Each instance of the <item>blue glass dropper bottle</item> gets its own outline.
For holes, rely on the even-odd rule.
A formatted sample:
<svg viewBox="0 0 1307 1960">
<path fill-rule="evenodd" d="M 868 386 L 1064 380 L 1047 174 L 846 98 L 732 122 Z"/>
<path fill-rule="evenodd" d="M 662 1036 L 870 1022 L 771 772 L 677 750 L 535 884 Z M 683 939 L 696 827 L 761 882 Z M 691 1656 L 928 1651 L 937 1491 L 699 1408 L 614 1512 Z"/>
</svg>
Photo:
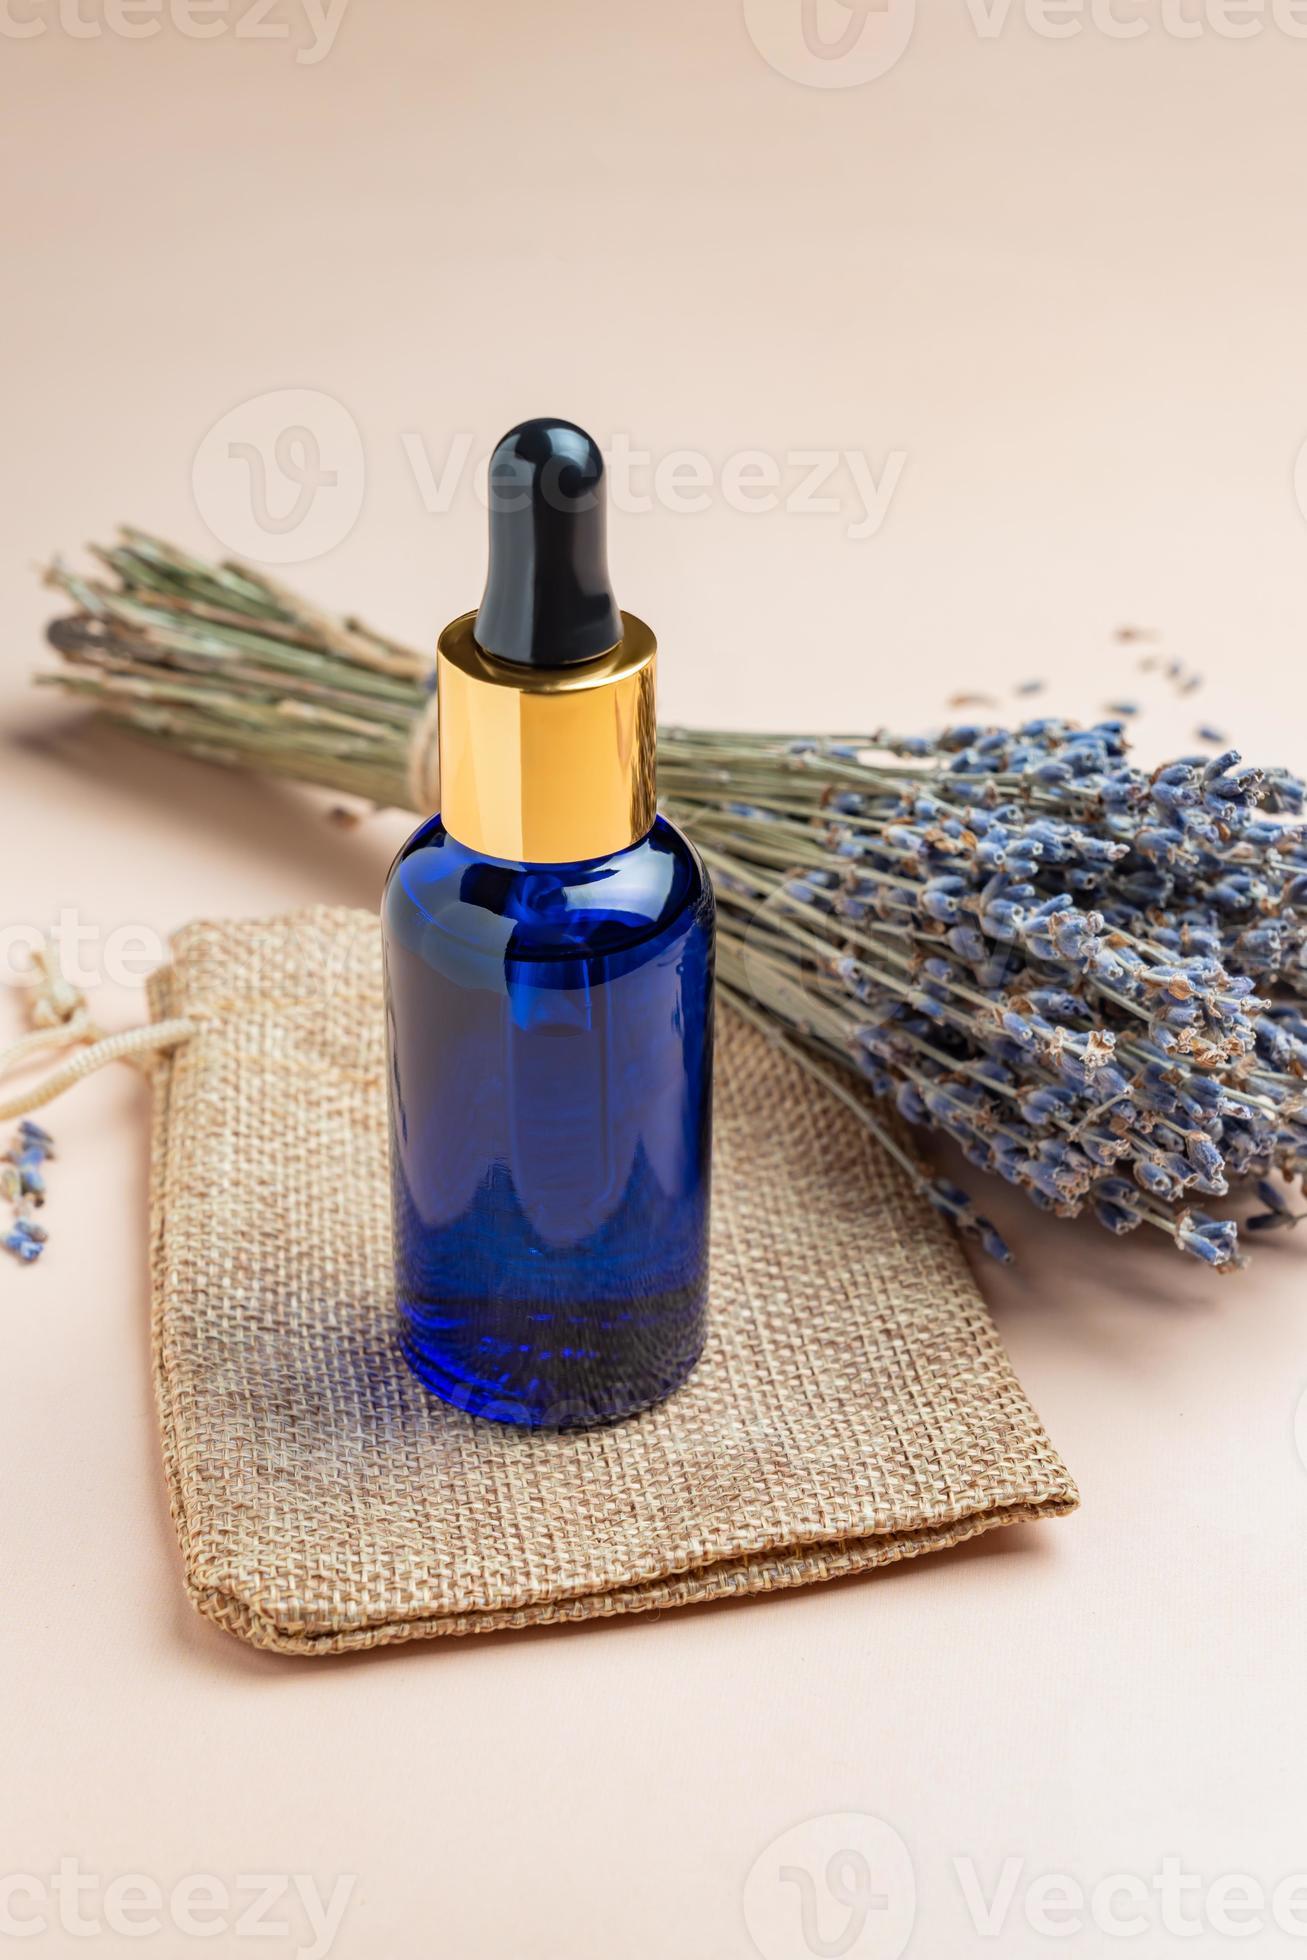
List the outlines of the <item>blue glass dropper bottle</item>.
<svg viewBox="0 0 1307 1960">
<path fill-rule="evenodd" d="M 442 811 L 413 834 L 393 865 L 383 903 L 397 1294 L 405 1355 L 427 1388 L 474 1415 L 539 1428 L 611 1422 L 663 1399 L 691 1372 L 704 1344 L 708 1255 L 714 911 L 709 881 L 692 845 L 655 811 L 655 638 L 638 618 L 618 611 L 608 580 L 603 462 L 594 440 L 570 423 L 549 419 L 522 423 L 500 442 L 490 464 L 490 569 L 481 608 L 446 627 L 437 649 Z"/>
</svg>

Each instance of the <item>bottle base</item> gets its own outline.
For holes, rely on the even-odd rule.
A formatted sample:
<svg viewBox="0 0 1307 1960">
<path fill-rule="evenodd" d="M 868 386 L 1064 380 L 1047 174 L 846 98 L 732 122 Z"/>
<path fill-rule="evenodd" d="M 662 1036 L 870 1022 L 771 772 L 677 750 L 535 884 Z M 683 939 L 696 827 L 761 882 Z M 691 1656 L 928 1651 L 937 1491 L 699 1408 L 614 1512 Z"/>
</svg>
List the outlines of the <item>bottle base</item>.
<svg viewBox="0 0 1307 1960">
<path fill-rule="evenodd" d="M 532 1385 L 532 1392 L 515 1392 L 502 1382 L 474 1379 L 449 1367 L 447 1358 L 428 1352 L 406 1333 L 401 1338 L 401 1348 L 409 1368 L 428 1391 L 442 1401 L 475 1418 L 514 1427 L 553 1431 L 570 1431 L 610 1426 L 659 1405 L 685 1384 L 701 1360 L 704 1340 L 663 1376 L 627 1384 L 610 1379 L 588 1386 L 583 1376 L 573 1382 Z"/>
</svg>

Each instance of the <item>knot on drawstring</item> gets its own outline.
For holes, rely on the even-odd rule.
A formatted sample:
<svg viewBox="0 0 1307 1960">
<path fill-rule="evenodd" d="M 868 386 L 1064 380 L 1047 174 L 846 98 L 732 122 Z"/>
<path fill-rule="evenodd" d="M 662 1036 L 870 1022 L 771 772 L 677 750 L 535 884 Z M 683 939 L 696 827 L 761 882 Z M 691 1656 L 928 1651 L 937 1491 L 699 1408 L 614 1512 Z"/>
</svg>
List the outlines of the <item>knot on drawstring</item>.
<svg viewBox="0 0 1307 1960">
<path fill-rule="evenodd" d="M 47 940 L 31 954 L 33 973 L 32 990 L 28 1005 L 28 1017 L 35 1031 L 56 1030 L 66 1038 L 87 1038 L 94 1029 L 85 995 L 63 975 L 54 945 Z"/>
<path fill-rule="evenodd" d="M 96 1025 L 83 992 L 64 976 L 54 945 L 48 939 L 32 953 L 27 1010 L 31 1031 L 0 1051 L 0 1091 L 6 1078 L 23 1071 L 38 1055 L 70 1049 L 79 1050 L 44 1078 L 7 1096 L 0 1093 L 0 1121 L 22 1117 L 54 1100 L 81 1079 L 118 1060 L 139 1065 L 160 1052 L 180 1045 L 194 1034 L 197 1024 L 191 1017 L 180 1017 L 107 1035 Z"/>
</svg>

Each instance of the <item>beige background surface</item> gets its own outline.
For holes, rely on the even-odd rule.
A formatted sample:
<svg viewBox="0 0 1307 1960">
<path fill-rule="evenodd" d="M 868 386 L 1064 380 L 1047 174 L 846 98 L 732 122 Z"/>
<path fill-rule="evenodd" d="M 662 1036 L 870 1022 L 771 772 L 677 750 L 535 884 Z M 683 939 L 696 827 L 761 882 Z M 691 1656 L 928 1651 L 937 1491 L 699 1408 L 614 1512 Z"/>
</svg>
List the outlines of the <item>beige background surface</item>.
<svg viewBox="0 0 1307 1960">
<path fill-rule="evenodd" d="M 619 511 L 612 532 L 620 597 L 659 629 L 667 713 L 764 725 L 936 721 L 950 692 L 1044 677 L 1056 706 L 1083 713 L 1124 694 L 1150 702 L 1144 745 L 1187 747 L 1199 716 L 1234 732 L 1249 755 L 1306 765 L 1307 530 L 1292 483 L 1307 420 L 1301 130 L 1307 59 L 1289 12 L 1135 0 L 1058 16 L 930 0 L 898 62 L 856 86 L 826 86 L 839 64 L 800 55 L 799 0 L 766 8 L 733 0 L 436 6 L 353 0 L 319 61 L 299 0 L 206 15 L 203 41 L 172 17 L 14 0 L 0 39 L 4 86 L 6 463 L 2 927 L 47 925 L 68 908 L 101 933 L 322 899 L 372 903 L 401 823 L 339 833 L 310 802 L 95 738 L 25 686 L 48 608 L 32 568 L 129 517 L 208 550 L 249 516 L 249 468 L 224 452 L 288 422 L 242 404 L 276 390 L 320 390 L 344 412 L 323 424 L 327 549 L 285 575 L 418 641 L 478 597 L 484 517 L 466 478 L 440 511 L 420 488 L 461 436 L 476 457 L 519 415 L 558 411 L 657 459 L 698 450 L 715 473 L 705 510 Z M 1269 1889 L 1305 1868 L 1303 1651 L 1307 1478 L 1294 1427 L 1307 1372 L 1302 1239 L 1266 1244 L 1247 1276 L 1222 1283 L 1162 1249 L 1045 1223 L 1003 1193 L 986 1193 L 1021 1262 L 982 1281 L 1020 1372 L 1083 1489 L 1079 1516 L 877 1578 L 736 1608 L 317 1666 L 247 1653 L 183 1606 L 154 1433 L 144 1326 L 145 1091 L 127 1074 L 90 1085 L 58 1112 L 50 1258 L 31 1273 L 0 1263 L 3 1729 L 0 1870 L 46 1883 L 64 1858 L 109 1879 L 297 1872 L 358 1881 L 333 1951 L 344 1960 L 407 1954 L 709 1960 L 815 1954 L 847 1926 L 824 1865 L 869 1827 L 815 1824 L 744 1881 L 768 1846 L 804 1820 L 865 1812 L 898 1833 L 916 1874 L 915 1955 L 1117 1951 L 1105 1914 L 1059 1943 L 1024 1913 L 1034 1878 L 1132 1876 L 1146 1916 L 1136 1952 L 1224 1953 L 1239 1917 L 1205 1888 L 1240 1872 Z M 864 538 L 848 465 L 825 487 L 836 511 L 732 509 L 722 465 L 759 450 L 792 489 L 801 453 L 833 449 L 902 465 L 883 525 Z M 309 1936 L 187 1935 L 70 1934 L 52 1897 L 30 1952 L 294 1952 Z M 1207 685 L 1179 701 L 1115 633 L 1146 626 Z M 997 1945 L 971 1918 L 954 1861 L 1015 1888 Z M 905 1931 L 902 1857 L 891 1908 L 874 1908 L 853 1953 L 887 1960 Z M 889 51 L 911 16 L 894 0 L 848 59 Z M 782 1863 L 808 1870 L 824 1915 L 805 1934 Z M 1155 1886 L 1168 1856 L 1202 1881 L 1177 1910 Z M 129 988 L 105 984 L 95 1004 L 116 1025 L 140 1011 Z M 1270 1917 L 1244 1951 L 1302 1950 Z M 272 476 L 273 523 L 297 492 Z"/>
</svg>

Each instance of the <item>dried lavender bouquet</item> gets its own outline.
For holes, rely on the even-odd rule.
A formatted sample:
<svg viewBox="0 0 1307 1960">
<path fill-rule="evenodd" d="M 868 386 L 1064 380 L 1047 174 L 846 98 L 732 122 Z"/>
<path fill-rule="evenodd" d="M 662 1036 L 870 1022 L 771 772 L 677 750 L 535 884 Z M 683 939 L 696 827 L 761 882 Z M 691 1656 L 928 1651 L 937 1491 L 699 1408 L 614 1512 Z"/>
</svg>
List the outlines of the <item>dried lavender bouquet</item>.
<svg viewBox="0 0 1307 1960">
<path fill-rule="evenodd" d="M 909 1122 L 951 1135 L 971 1163 L 1007 1178 L 1042 1208 L 1070 1217 L 1087 1207 L 1115 1234 L 1147 1225 L 1217 1269 L 1239 1265 L 1238 1226 L 1199 1207 L 1241 1183 L 1255 1183 L 1264 1208 L 1246 1222 L 1256 1231 L 1288 1226 L 1303 1216 L 1276 1175 L 1301 1183 L 1307 1170 L 1307 855 L 1303 784 L 1286 770 L 1242 768 L 1237 753 L 1183 758 L 1148 774 L 1130 766 L 1122 720 L 1081 728 L 1045 717 L 1015 728 L 954 727 L 937 736 L 791 737 L 662 728 L 659 761 L 663 805 L 694 837 L 712 870 L 720 904 L 721 986 L 738 1010 L 763 1024 L 855 1109 L 947 1215 L 1001 1259 L 1007 1248 L 964 1191 L 915 1161 L 865 1090 Z M 124 530 L 119 546 L 94 553 L 109 576 L 85 580 L 57 564 L 48 577 L 77 608 L 48 629 L 64 668 L 37 678 L 83 696 L 117 723 L 211 761 L 252 767 L 382 803 L 420 808 L 429 799 L 431 661 L 351 620 L 333 619 L 246 565 L 206 563 L 137 530 Z"/>
</svg>

